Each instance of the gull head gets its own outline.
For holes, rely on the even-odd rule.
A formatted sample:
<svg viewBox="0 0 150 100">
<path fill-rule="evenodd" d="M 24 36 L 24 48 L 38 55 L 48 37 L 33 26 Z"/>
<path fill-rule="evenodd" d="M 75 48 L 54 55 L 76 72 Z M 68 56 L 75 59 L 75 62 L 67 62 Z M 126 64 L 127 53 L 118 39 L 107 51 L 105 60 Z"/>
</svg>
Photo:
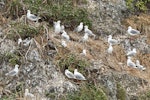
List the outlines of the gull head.
<svg viewBox="0 0 150 100">
<path fill-rule="evenodd" d="M 29 90 L 27 89 L 25 89 L 25 93 L 29 93 Z"/>
<path fill-rule="evenodd" d="M 136 48 L 134 48 L 133 51 L 136 52 Z"/>
<path fill-rule="evenodd" d="M 83 27 L 86 29 L 88 29 L 88 26 L 86 25 Z"/>
<path fill-rule="evenodd" d="M 112 38 L 112 35 L 107 36 L 110 38 Z"/>
<path fill-rule="evenodd" d="M 30 14 L 32 12 L 29 10 L 27 10 L 27 13 Z"/>
<path fill-rule="evenodd" d="M 128 29 L 132 29 L 131 25 L 130 27 L 129 25 Z"/>
<path fill-rule="evenodd" d="M 56 22 L 60 24 L 62 22 L 59 20 Z"/>
<path fill-rule="evenodd" d="M 136 60 L 136 64 L 139 65 L 140 64 L 139 60 Z"/>
<path fill-rule="evenodd" d="M 15 66 L 15 69 L 19 67 L 19 65 L 17 63 Z"/>
<path fill-rule="evenodd" d="M 77 72 L 77 69 L 74 69 L 74 73 Z"/>
<path fill-rule="evenodd" d="M 80 25 L 83 25 L 83 22 L 80 22 Z"/>
</svg>

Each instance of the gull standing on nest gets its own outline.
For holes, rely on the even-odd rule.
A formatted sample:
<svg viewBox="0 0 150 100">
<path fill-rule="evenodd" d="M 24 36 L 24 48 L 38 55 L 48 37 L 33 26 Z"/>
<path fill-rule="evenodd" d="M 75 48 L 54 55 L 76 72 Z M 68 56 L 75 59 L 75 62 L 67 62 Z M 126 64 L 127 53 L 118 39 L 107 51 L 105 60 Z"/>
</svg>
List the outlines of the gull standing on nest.
<svg viewBox="0 0 150 100">
<path fill-rule="evenodd" d="M 76 70 L 78 69 L 75 69 L 74 72 L 75 79 L 80 80 L 86 80 L 84 76 L 80 73 Z"/>
<path fill-rule="evenodd" d="M 60 25 L 61 21 L 59 20 L 56 22 L 54 22 L 54 31 L 57 35 L 58 34 L 61 32 L 61 26 Z"/>
<path fill-rule="evenodd" d="M 114 39 L 112 39 L 112 35 L 109 35 L 108 38 L 108 43 L 113 45 L 118 43 L 118 41 Z"/>
<path fill-rule="evenodd" d="M 39 19 L 42 19 L 40 17 L 36 16 L 33 14 L 32 15 L 30 10 L 27 10 L 27 19 L 29 19 L 29 20 L 38 22 Z"/>
<path fill-rule="evenodd" d="M 74 32 L 78 32 L 77 33 L 82 31 L 83 27 L 83 22 L 80 22 L 80 26 L 79 24 L 74 30 Z"/>
<path fill-rule="evenodd" d="M 94 38 L 95 40 L 96 35 L 94 34 L 93 33 L 90 29 L 89 30 L 87 25 L 85 25 L 84 28 L 84 32 L 90 35 L 91 36 L 95 37 Z"/>
<path fill-rule="evenodd" d="M 113 50 L 112 44 L 110 42 L 109 47 L 107 50 L 108 53 L 111 54 L 112 54 Z"/>
<path fill-rule="evenodd" d="M 19 65 L 17 64 L 16 64 L 14 69 L 4 75 L 9 76 L 13 76 L 18 75 L 19 69 L 18 70 Z"/>
</svg>

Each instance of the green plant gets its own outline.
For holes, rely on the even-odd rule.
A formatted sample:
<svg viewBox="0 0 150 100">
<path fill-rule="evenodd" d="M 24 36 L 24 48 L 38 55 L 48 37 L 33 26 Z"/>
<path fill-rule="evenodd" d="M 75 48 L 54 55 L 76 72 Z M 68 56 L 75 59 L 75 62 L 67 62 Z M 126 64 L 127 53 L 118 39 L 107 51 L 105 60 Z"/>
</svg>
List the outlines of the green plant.
<svg viewBox="0 0 150 100">
<path fill-rule="evenodd" d="M 117 86 L 117 95 L 116 95 L 118 100 L 126 100 L 126 93 L 124 89 L 121 85 L 121 84 L 118 83 Z"/>
<path fill-rule="evenodd" d="M 145 93 L 139 96 L 139 100 L 149 100 L 150 96 L 150 90 Z"/>
<path fill-rule="evenodd" d="M 68 94 L 66 100 L 108 100 L 106 95 L 101 88 L 93 86 L 94 85 L 84 84 L 84 86 L 81 86 L 80 90 L 76 92 L 70 93 Z"/>
<path fill-rule="evenodd" d="M 66 66 L 70 68 L 74 68 L 78 67 L 78 69 L 82 70 L 86 67 L 89 66 L 89 62 L 87 60 L 79 58 L 79 57 L 73 54 L 66 54 L 68 55 L 64 55 L 60 57 L 57 61 L 57 66 L 58 66 L 63 69 L 64 69 L 65 65 Z"/>
<path fill-rule="evenodd" d="M 150 2 L 150 0 L 126 0 L 126 3 L 127 7 L 131 10 L 133 10 L 138 11 L 136 10 L 143 11 L 147 11 L 148 9 L 146 5 L 147 4 Z"/>
</svg>

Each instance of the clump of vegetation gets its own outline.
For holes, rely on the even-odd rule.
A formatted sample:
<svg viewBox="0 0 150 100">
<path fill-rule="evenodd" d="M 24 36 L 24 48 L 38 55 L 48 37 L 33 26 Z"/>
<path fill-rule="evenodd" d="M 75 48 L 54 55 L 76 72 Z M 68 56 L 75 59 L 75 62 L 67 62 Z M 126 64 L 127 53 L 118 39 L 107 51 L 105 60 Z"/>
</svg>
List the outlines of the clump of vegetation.
<svg viewBox="0 0 150 100">
<path fill-rule="evenodd" d="M 130 10 L 137 11 L 137 10 L 140 11 L 147 11 L 148 9 L 147 4 L 150 3 L 150 0 L 126 0 L 126 4 Z"/>
<path fill-rule="evenodd" d="M 81 70 L 85 69 L 85 67 L 89 66 L 89 62 L 85 59 L 83 59 L 73 54 L 68 54 L 63 56 L 62 56 L 58 59 L 56 63 L 57 63 L 57 67 L 58 66 L 62 69 L 64 69 L 65 65 L 66 66 L 69 68 L 74 68 L 72 69 L 77 68 Z"/>
<path fill-rule="evenodd" d="M 38 0 L 34 1 L 30 0 L 23 0 L 22 2 L 19 0 L 10 0 L 12 1 L 6 0 L 5 13 L 6 16 L 12 16 L 13 18 L 17 18 L 23 16 L 21 15 L 25 15 L 28 9 L 32 11 L 31 12 L 38 15 L 42 17 L 42 21 L 43 20 L 47 21 L 52 24 L 53 22 L 54 21 L 61 20 L 63 24 L 70 28 L 74 26 L 80 24 L 78 23 L 82 22 L 90 27 L 92 26 L 91 22 L 88 17 L 88 11 L 87 13 L 86 9 L 79 7 L 75 7 L 74 5 L 74 1 L 72 0 L 64 0 L 60 1 L 48 0 Z M 86 1 L 84 0 L 83 0 L 84 2 Z"/>
<path fill-rule="evenodd" d="M 117 95 L 116 95 L 118 100 L 126 100 L 126 93 L 124 89 L 121 85 L 121 84 L 118 83 L 117 86 Z"/>
<path fill-rule="evenodd" d="M 81 86 L 80 90 L 78 92 L 70 93 L 68 94 L 66 100 L 108 100 L 107 96 L 106 95 L 101 88 L 97 87 L 96 87 L 92 85 L 86 84 L 88 85 Z"/>
<path fill-rule="evenodd" d="M 13 66 L 20 63 L 20 56 L 17 55 L 17 54 L 6 52 L 8 53 L 3 54 L 3 58 L 1 58 L 3 62 L 4 61 L 8 62 Z"/>
<path fill-rule="evenodd" d="M 140 100 L 149 100 L 150 96 L 150 89 L 149 91 L 139 96 Z"/>
</svg>

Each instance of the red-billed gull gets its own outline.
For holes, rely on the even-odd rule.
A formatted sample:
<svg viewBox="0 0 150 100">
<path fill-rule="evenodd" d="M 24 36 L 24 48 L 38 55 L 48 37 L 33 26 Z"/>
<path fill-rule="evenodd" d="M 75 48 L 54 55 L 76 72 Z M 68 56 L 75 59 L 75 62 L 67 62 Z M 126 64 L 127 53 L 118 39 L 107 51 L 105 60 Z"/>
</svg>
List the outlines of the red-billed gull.
<svg viewBox="0 0 150 100">
<path fill-rule="evenodd" d="M 107 50 L 108 53 L 111 54 L 112 54 L 113 50 L 112 44 L 109 44 L 109 48 Z"/>
<path fill-rule="evenodd" d="M 19 65 L 17 64 L 16 64 L 14 69 L 4 75 L 9 76 L 13 76 L 18 75 L 19 69 L 18 70 Z"/>
<path fill-rule="evenodd" d="M 54 31 L 57 35 L 58 34 L 61 32 L 61 26 L 60 25 L 61 21 L 59 20 L 56 22 L 54 22 Z"/>
<path fill-rule="evenodd" d="M 27 19 L 31 20 L 32 21 L 37 21 L 42 18 L 39 18 L 41 17 L 35 16 L 33 13 L 32 15 L 30 10 L 27 10 Z"/>
<path fill-rule="evenodd" d="M 136 60 L 136 64 L 137 68 L 141 70 L 145 70 L 146 68 L 144 66 L 140 65 L 140 64 L 139 60 Z"/>
<path fill-rule="evenodd" d="M 136 53 L 136 48 L 133 48 L 133 50 L 128 52 L 127 55 L 128 56 L 135 56 L 137 52 Z"/>
<path fill-rule="evenodd" d="M 67 40 L 68 42 L 70 39 L 70 38 L 68 34 L 63 30 L 63 33 L 61 34 L 62 38 Z"/>
<path fill-rule="evenodd" d="M 80 26 L 79 24 L 75 29 L 74 32 L 81 32 L 83 28 L 83 22 L 80 22 Z"/>
<path fill-rule="evenodd" d="M 131 57 L 128 57 L 127 62 L 127 66 L 135 68 L 137 68 L 135 63 L 133 61 L 132 63 Z"/>
<path fill-rule="evenodd" d="M 109 35 L 108 38 L 108 43 L 113 45 L 118 43 L 118 41 L 114 39 L 112 39 L 112 35 Z"/>
<path fill-rule="evenodd" d="M 74 75 L 77 80 L 86 80 L 84 76 L 80 73 L 77 71 L 77 69 L 74 70 Z"/>
<path fill-rule="evenodd" d="M 84 32 L 90 35 L 91 36 L 93 36 L 95 38 L 96 35 L 89 29 L 88 30 L 88 26 L 86 24 L 84 27 Z"/>
<path fill-rule="evenodd" d="M 131 28 L 133 27 L 129 26 L 127 31 L 129 35 L 134 36 L 140 34 L 140 31 L 136 30 L 137 29 L 133 29 Z"/>
<path fill-rule="evenodd" d="M 66 78 L 75 79 L 75 77 L 73 73 L 67 69 L 65 69 L 65 75 L 68 77 Z"/>
<path fill-rule="evenodd" d="M 66 41 L 62 40 L 61 43 L 61 44 L 63 47 L 67 47 Z"/>
</svg>

